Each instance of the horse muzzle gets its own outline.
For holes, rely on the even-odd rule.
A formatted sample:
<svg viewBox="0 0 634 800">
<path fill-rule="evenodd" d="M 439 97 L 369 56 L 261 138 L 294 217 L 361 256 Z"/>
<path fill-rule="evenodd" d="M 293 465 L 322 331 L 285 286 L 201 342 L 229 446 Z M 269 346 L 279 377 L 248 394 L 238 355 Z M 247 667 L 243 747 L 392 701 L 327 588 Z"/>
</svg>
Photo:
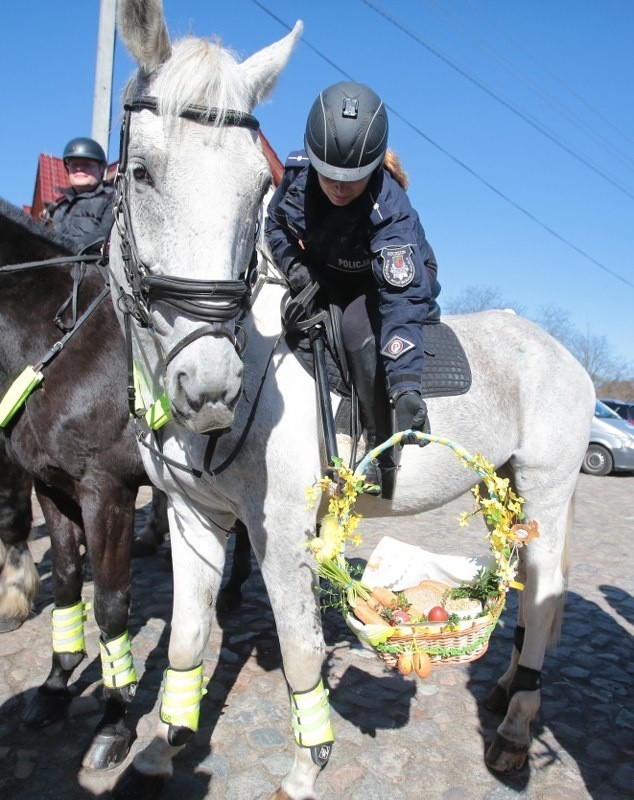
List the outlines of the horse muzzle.
<svg viewBox="0 0 634 800">
<path fill-rule="evenodd" d="M 195 433 L 205 433 L 230 426 L 233 421 L 235 410 L 242 393 L 243 364 L 233 345 L 225 338 L 206 338 L 197 341 L 170 361 L 166 368 L 165 386 L 174 420 Z"/>
</svg>

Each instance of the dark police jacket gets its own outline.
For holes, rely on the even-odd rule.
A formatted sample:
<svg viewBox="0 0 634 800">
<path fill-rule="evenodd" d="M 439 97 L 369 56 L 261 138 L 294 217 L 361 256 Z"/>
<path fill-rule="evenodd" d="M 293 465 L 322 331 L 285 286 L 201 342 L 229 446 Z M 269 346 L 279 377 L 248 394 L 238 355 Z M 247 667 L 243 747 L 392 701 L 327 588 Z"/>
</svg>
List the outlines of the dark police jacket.
<svg viewBox="0 0 634 800">
<path fill-rule="evenodd" d="M 384 362 L 390 397 L 411 389 L 420 391 L 424 360 L 423 324 L 433 299 L 431 286 L 436 286 L 436 260 L 415 210 L 411 206 L 406 193 L 386 169 L 381 168 L 372 177 L 364 193 L 346 207 L 336 207 L 330 203 L 319 186 L 317 176 L 304 151 L 296 151 L 288 157 L 283 178 L 269 204 L 265 232 L 273 257 L 286 276 L 295 263 L 307 264 L 326 293 L 330 285 L 351 298 L 367 289 L 369 284 L 375 286 L 379 296 L 380 328 L 380 349 Z"/>
<path fill-rule="evenodd" d="M 114 187 L 111 183 L 103 182 L 92 190 L 85 192 L 77 193 L 70 187 L 57 189 L 63 195 L 47 211 L 46 217 L 52 221 L 52 228 L 55 233 L 73 241 L 79 249 L 108 236 L 113 220 Z"/>
</svg>

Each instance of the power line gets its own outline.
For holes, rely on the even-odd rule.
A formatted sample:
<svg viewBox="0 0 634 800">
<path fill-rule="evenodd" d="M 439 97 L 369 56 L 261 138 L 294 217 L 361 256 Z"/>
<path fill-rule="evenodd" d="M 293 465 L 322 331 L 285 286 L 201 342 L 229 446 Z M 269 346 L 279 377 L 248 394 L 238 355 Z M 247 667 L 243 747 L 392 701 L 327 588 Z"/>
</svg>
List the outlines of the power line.
<svg viewBox="0 0 634 800">
<path fill-rule="evenodd" d="M 502 105 L 578 161 L 634 201 L 634 194 L 585 158 L 577 153 L 542 125 L 517 108 L 470 74 L 453 60 L 425 41 L 370 0 L 360 0 L 360 2 L 367 6 L 397 29 L 445 63 L 452 69 Z"/>
<path fill-rule="evenodd" d="M 467 172 L 490 190 L 555 238 L 569 247 L 603 271 L 634 289 L 634 283 L 603 264 L 585 251 L 557 232 L 484 178 L 460 159 L 436 142 L 396 109 L 385 103 L 387 109 L 404 124 L 444 155 Z M 351 81 L 355 81 L 354 77 L 347 72 L 306 39 L 303 35 L 301 42 L 345 78 Z M 257 6 L 286 30 L 291 31 L 292 27 L 274 13 L 258 0 L 250 0 Z"/>
<path fill-rule="evenodd" d="M 632 139 L 598 111 L 584 98 L 568 85 L 564 81 L 536 59 L 530 51 L 503 31 L 497 24 L 481 11 L 473 0 L 465 0 L 474 10 L 478 14 L 492 27 L 496 30 L 506 39 L 523 52 L 527 57 L 550 77 L 558 83 L 600 120 L 617 133 L 630 144 L 634 143 Z"/>
<path fill-rule="evenodd" d="M 418 0 L 419 4 L 426 6 L 432 13 L 443 19 L 463 36 L 475 43 L 476 47 L 485 52 L 544 102 L 563 116 L 576 128 L 606 150 L 610 150 L 613 157 L 629 170 L 634 169 L 634 163 L 629 154 L 622 150 L 578 114 L 575 110 L 548 91 L 515 63 L 504 55 L 477 33 L 456 14 L 448 9 L 438 0 Z M 550 78 L 556 82 L 606 124 L 622 136 L 627 137 L 589 105 L 586 101 L 552 72 L 535 59 L 529 51 L 509 36 L 497 25 L 479 10 L 476 5 L 468 0 L 463 0 L 490 26 L 503 38 L 524 55 Z"/>
</svg>

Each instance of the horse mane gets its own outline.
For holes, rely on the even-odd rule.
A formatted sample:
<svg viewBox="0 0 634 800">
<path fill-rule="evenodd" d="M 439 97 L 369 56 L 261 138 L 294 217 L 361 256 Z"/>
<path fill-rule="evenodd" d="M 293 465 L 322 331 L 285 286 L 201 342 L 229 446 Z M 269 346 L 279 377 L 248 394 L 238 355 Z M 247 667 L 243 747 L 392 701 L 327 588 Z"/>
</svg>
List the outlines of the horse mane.
<svg viewBox="0 0 634 800">
<path fill-rule="evenodd" d="M 151 84 L 151 91 L 158 99 L 159 113 L 169 119 L 177 118 L 187 105 L 198 105 L 210 111 L 214 108 L 244 110 L 248 102 L 238 73 L 239 60 L 232 51 L 221 46 L 219 38 L 213 41 L 188 35 L 173 44 L 171 57 L 149 75 L 140 70 L 130 79 L 123 97 L 128 100 L 135 95 L 148 93 Z M 222 117 L 215 121 L 216 126 L 222 125 Z"/>
<path fill-rule="evenodd" d="M 74 254 L 76 250 L 72 243 L 55 234 L 34 220 L 29 214 L 0 197 L 0 265 L 6 265 L 33 260 L 40 260 L 48 258 Z"/>
</svg>

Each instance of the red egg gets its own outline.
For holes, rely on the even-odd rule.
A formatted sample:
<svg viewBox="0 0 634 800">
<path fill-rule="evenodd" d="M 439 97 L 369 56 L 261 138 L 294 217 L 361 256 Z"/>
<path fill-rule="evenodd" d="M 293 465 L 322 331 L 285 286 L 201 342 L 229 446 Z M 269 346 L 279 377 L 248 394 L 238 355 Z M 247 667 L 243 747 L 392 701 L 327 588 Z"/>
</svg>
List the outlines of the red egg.
<svg viewBox="0 0 634 800">
<path fill-rule="evenodd" d="M 448 621 L 448 615 L 445 609 L 440 606 L 433 606 L 429 611 L 427 616 L 429 621 Z"/>
</svg>

